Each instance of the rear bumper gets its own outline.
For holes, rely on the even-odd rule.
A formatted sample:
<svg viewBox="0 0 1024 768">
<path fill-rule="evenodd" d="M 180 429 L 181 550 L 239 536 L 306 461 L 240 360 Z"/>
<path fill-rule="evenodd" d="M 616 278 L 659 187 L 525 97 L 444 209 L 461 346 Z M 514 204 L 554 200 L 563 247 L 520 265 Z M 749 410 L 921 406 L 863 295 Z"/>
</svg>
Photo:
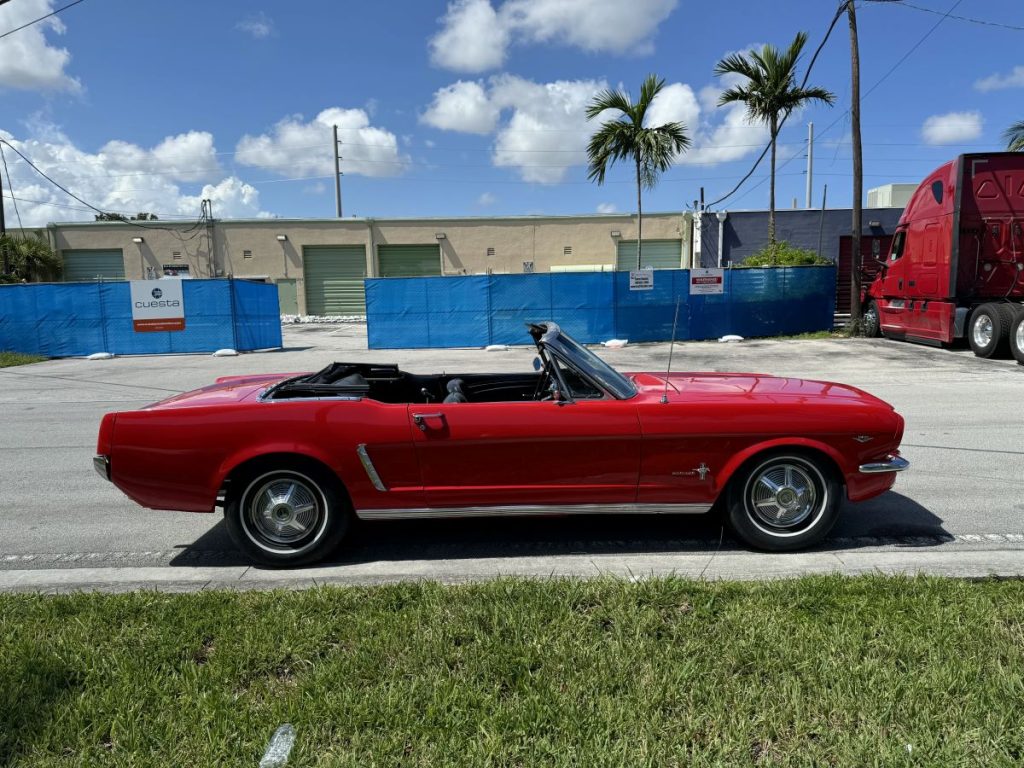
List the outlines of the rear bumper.
<svg viewBox="0 0 1024 768">
<path fill-rule="evenodd" d="M 96 472 L 107 481 L 111 481 L 110 460 L 108 456 L 100 454 L 93 457 L 93 465 Z"/>
<path fill-rule="evenodd" d="M 900 472 L 909 468 L 910 464 L 907 460 L 900 456 L 894 455 L 890 455 L 883 461 L 874 462 L 863 464 L 859 466 L 859 472 L 865 474 L 875 474 L 893 472 Z"/>
</svg>

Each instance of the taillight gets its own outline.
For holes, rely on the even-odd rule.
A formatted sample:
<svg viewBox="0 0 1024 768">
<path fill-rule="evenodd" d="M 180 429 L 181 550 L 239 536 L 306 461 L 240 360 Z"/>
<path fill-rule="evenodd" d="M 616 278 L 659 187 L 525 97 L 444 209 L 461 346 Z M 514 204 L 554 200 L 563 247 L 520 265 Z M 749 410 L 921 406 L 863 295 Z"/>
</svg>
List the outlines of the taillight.
<svg viewBox="0 0 1024 768">
<path fill-rule="evenodd" d="M 96 453 L 101 455 L 110 456 L 114 429 L 117 413 L 108 413 L 102 418 L 97 439 L 97 446 Z"/>
</svg>

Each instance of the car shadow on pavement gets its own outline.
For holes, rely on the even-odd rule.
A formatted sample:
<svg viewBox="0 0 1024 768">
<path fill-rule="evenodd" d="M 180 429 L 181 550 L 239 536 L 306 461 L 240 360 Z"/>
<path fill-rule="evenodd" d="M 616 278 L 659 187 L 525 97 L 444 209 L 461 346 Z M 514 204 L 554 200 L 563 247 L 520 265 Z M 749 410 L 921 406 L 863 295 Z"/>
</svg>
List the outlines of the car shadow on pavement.
<svg viewBox="0 0 1024 768">
<path fill-rule="evenodd" d="M 317 567 L 386 561 L 535 557 L 586 554 L 632 554 L 680 552 L 746 551 L 723 526 L 723 515 L 714 512 L 704 515 L 606 515 L 445 519 L 380 522 L 356 521 L 340 551 Z M 844 504 L 839 521 L 827 539 L 813 551 L 840 551 L 873 546 L 919 547 L 937 546 L 954 540 L 942 527 L 943 521 L 919 503 L 891 491 L 874 500 L 859 504 Z M 246 558 L 235 550 L 221 521 L 172 560 L 170 566 L 248 565 Z"/>
</svg>

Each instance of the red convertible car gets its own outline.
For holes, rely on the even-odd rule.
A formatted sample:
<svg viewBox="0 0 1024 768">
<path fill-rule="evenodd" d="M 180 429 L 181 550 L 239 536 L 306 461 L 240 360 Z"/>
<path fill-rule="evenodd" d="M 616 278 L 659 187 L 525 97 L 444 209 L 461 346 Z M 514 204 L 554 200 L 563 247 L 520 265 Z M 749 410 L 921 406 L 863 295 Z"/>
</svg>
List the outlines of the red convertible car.
<svg viewBox="0 0 1024 768">
<path fill-rule="evenodd" d="M 753 548 L 775 551 L 800 549 L 820 541 L 835 523 L 843 497 L 856 502 L 885 493 L 908 463 L 898 452 L 905 421 L 886 402 L 842 384 L 751 374 L 713 373 L 620 373 L 550 322 L 528 326 L 539 353 L 532 373 L 415 375 L 389 365 L 337 362 L 313 374 L 223 377 L 213 385 L 136 410 L 106 414 L 99 431 L 95 469 L 135 501 L 149 508 L 210 512 L 221 505 L 235 543 L 258 563 L 276 566 L 310 563 L 328 556 L 343 539 L 353 516 L 369 520 L 443 517 L 615 513 L 701 513 L 720 508 L 735 534 Z"/>
</svg>

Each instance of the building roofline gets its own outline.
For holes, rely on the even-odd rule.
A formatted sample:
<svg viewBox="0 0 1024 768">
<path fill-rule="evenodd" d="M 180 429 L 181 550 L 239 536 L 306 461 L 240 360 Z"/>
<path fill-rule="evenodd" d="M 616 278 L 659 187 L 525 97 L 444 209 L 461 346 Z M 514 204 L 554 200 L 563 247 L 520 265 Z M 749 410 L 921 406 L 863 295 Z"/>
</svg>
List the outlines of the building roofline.
<svg viewBox="0 0 1024 768">
<path fill-rule="evenodd" d="M 212 220 L 217 224 L 233 224 L 279 226 L 302 224 L 376 224 L 429 222 L 433 223 L 460 222 L 486 222 L 515 221 L 519 222 L 580 219 L 624 221 L 635 220 L 635 213 L 587 213 L 583 214 L 548 215 L 468 216 L 429 217 L 358 217 L 336 218 L 332 217 L 318 218 L 243 218 L 237 219 L 219 218 Z M 135 222 L 131 221 L 83 221 L 51 222 L 45 226 L 66 228 L 79 227 L 108 227 L 159 228 L 167 226 L 194 227 L 197 220 L 159 219 Z M 674 212 L 644 212 L 644 218 L 668 217 L 679 217 L 687 213 L 682 211 Z"/>
</svg>

